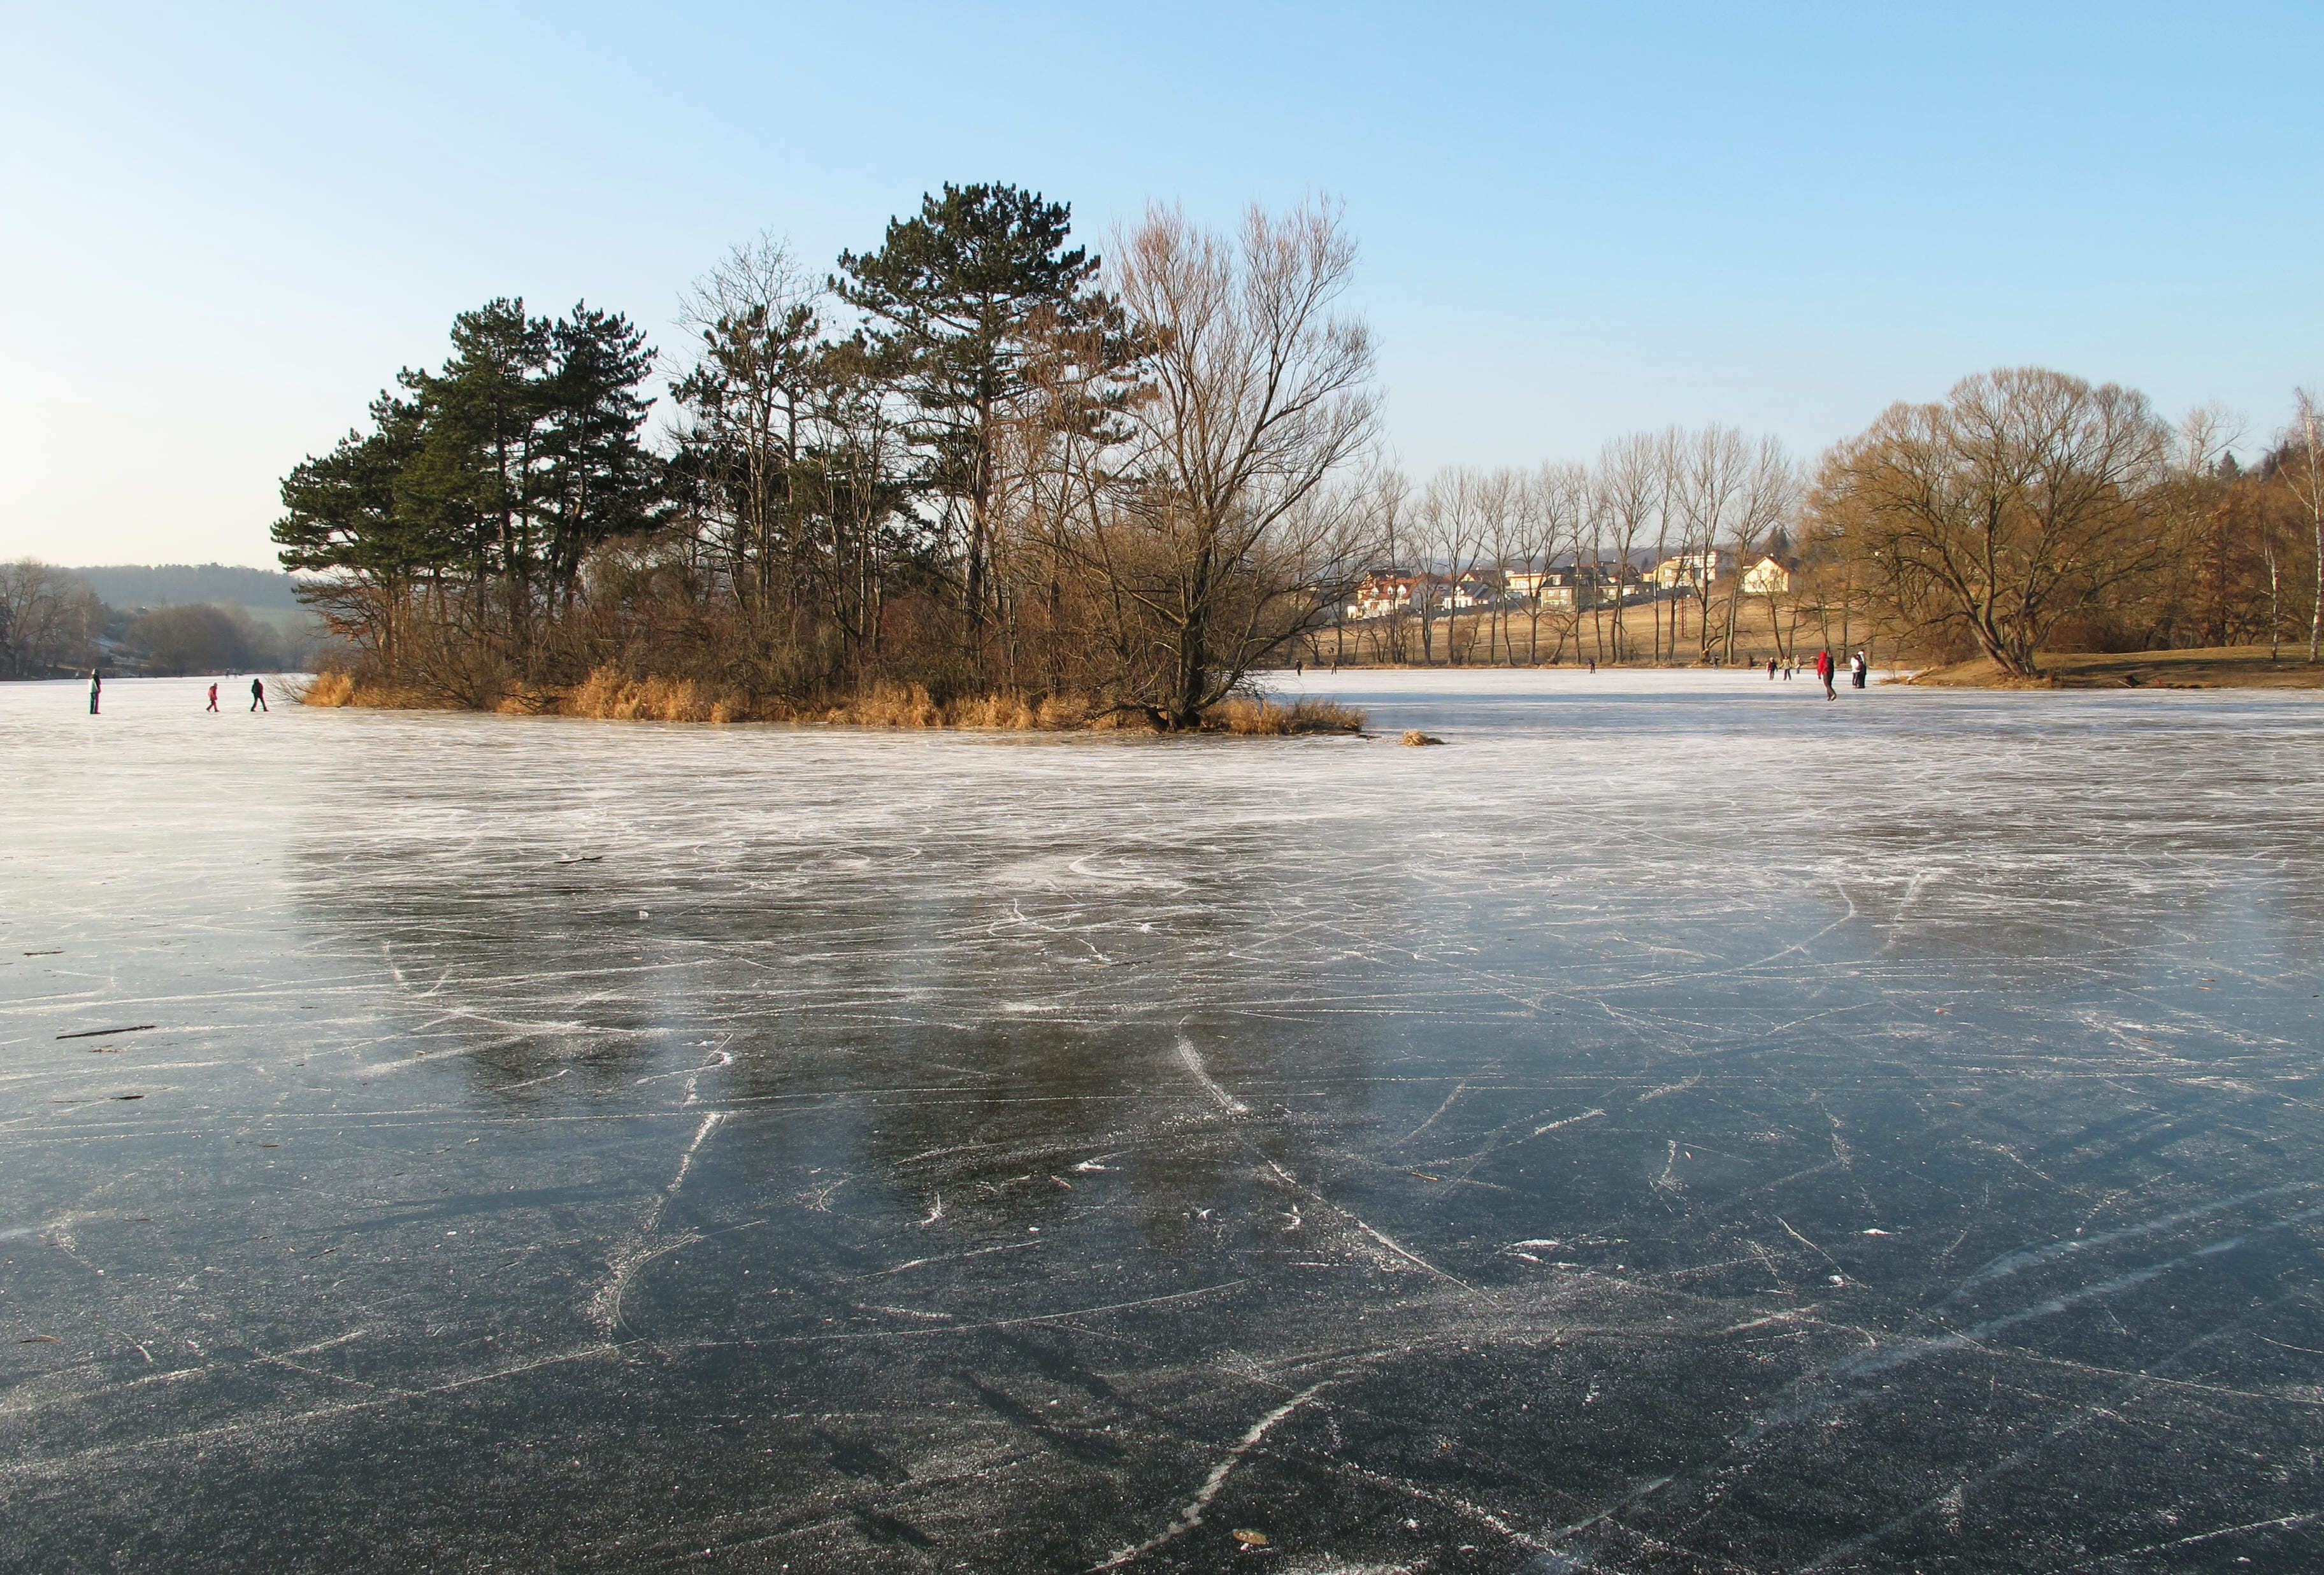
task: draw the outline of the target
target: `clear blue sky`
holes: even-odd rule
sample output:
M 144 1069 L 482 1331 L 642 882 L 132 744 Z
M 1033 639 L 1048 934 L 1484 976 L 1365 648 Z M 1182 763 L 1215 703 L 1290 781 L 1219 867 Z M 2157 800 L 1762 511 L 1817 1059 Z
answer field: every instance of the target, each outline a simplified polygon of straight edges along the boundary
M 498 293 L 550 309 L 581 298 L 630 312 L 665 343 L 678 291 L 732 243 L 769 228 L 820 266 L 945 180 L 1008 180 L 1068 201 L 1092 244 L 1156 197 L 1225 223 L 1245 204 L 1336 194 L 1365 247 L 1359 304 L 1378 330 L 1392 447 L 1410 469 L 1584 456 L 1628 428 L 1720 420 L 1779 435 L 1804 454 L 1974 370 L 2031 362 L 2144 388 L 2168 412 L 2215 399 L 2246 413 L 2255 442 L 2282 420 L 2293 385 L 2324 381 L 2324 8 L 2316 5 L 761 5 L 22 6 L 0 21 L 0 553 L 74 562 L 210 559 L 265 564 L 280 474 L 346 429 L 399 365 L 438 361 L 451 314 Z

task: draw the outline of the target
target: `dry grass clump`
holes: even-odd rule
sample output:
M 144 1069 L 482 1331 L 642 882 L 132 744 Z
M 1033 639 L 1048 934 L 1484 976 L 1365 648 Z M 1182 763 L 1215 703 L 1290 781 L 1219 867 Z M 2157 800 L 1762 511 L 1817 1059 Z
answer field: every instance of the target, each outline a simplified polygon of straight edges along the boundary
M 352 677 L 344 671 L 325 671 L 302 686 L 290 688 L 290 697 L 297 703 L 308 705 L 336 708 L 347 706 L 355 703 L 355 686 Z
M 1292 707 L 1295 719 L 1300 723 L 1300 730 L 1308 732 L 1359 733 L 1367 726 L 1367 715 L 1360 709 L 1327 700 L 1302 699 Z
M 594 668 L 583 684 L 559 695 L 517 695 L 503 702 L 499 710 L 521 714 L 552 709 L 565 715 L 607 720 L 727 723 L 746 718 L 752 713 L 748 697 L 740 691 L 715 689 L 689 679 L 631 678 L 613 668 Z
M 1158 730 L 1152 717 L 1141 708 L 1124 706 L 1110 707 L 1091 713 L 1086 702 L 1075 703 L 1080 719 L 1060 722 L 1059 726 L 1082 728 L 1090 731 L 1117 731 L 1151 732 Z
M 1301 699 L 1287 708 L 1265 700 L 1239 697 L 1230 698 L 1206 714 L 1207 725 L 1233 734 L 1257 736 L 1286 736 L 1301 734 L 1360 732 L 1366 723 L 1363 712 L 1326 700 Z
M 901 728 L 949 728 L 1002 731 L 1058 731 L 1145 724 L 1142 716 L 1131 718 L 1129 724 L 1111 714 L 1092 716 L 1088 701 L 1074 696 L 1047 696 L 1037 701 L 1019 694 L 1001 693 L 936 702 L 924 686 L 881 683 L 867 693 L 829 708 L 819 718 L 833 724 Z
M 867 692 L 831 708 L 823 719 L 835 724 L 908 728 L 941 727 L 945 722 L 943 712 L 922 684 L 906 686 L 882 681 Z
M 1402 735 L 1400 742 L 1407 746 L 1420 747 L 1443 745 L 1444 741 L 1418 730 L 1407 730 Z
M 1048 696 L 1042 699 L 1036 710 L 1033 725 L 1045 730 L 1073 730 L 1085 728 L 1111 729 L 1120 724 L 1119 714 L 1108 714 L 1092 721 L 1088 701 L 1084 698 L 1070 696 Z
M 418 709 L 444 709 L 442 700 L 417 689 L 385 686 L 360 681 L 344 670 L 329 670 L 304 682 L 278 681 L 277 688 L 294 703 L 323 708 Z
M 980 730 L 1031 731 L 1039 725 L 1037 709 L 1021 695 L 992 695 L 977 699 L 959 701 L 949 708 L 948 722 L 954 727 Z

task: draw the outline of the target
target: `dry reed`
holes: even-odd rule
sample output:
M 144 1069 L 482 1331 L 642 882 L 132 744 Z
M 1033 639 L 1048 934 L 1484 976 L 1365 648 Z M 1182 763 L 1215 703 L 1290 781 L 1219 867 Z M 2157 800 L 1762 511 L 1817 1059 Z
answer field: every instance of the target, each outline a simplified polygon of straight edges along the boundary
M 1205 716 L 1206 726 L 1239 735 L 1267 736 L 1361 732 L 1367 720 L 1360 711 L 1330 701 L 1307 698 L 1285 707 L 1268 701 L 1237 696 L 1213 708 Z
M 752 714 L 748 695 L 740 690 L 715 688 L 691 679 L 630 678 L 613 668 L 594 668 L 583 684 L 561 694 L 513 697 L 501 705 L 503 711 L 553 710 L 561 714 L 595 719 L 724 723 L 748 719 Z
M 830 708 L 821 719 L 835 724 L 897 728 L 930 728 L 945 726 L 944 710 L 933 699 L 924 685 L 915 684 L 907 686 L 885 681 L 875 684 L 870 690 Z
M 352 678 L 343 671 L 326 671 L 290 691 L 290 697 L 299 704 L 320 707 L 344 707 L 355 704 L 355 687 Z
M 345 671 L 330 669 L 300 684 L 278 683 L 278 686 L 295 703 L 322 708 L 411 709 L 418 710 L 447 708 L 441 700 L 419 690 L 362 683 Z
M 938 701 L 924 685 L 882 682 L 851 698 L 803 711 L 778 698 L 757 699 L 740 688 L 719 686 L 687 678 L 633 677 L 614 668 L 600 667 L 572 688 L 521 689 L 502 696 L 492 708 L 503 714 L 553 714 L 591 719 L 724 723 L 746 721 L 812 722 L 854 727 L 997 731 L 1148 731 L 1155 724 L 1141 708 L 1102 705 L 1087 697 L 1004 693 Z M 1204 718 L 1205 730 L 1259 736 L 1360 732 L 1366 721 L 1361 712 L 1327 701 L 1306 699 L 1289 706 L 1238 696 L 1212 710 Z M 342 671 L 319 675 L 295 697 L 313 705 L 402 708 L 457 708 L 438 696 L 377 687 Z

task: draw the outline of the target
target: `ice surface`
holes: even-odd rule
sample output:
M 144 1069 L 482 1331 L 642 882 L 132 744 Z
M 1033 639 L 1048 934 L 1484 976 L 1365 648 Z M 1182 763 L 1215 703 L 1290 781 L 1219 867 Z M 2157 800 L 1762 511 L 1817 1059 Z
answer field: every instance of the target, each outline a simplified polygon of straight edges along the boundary
M 0 687 L 0 1565 L 33 1570 L 782 1569 L 1211 1570 L 1250 1557 L 1283 1570 L 2279 1570 L 2324 1561 L 2324 709 L 2289 695 L 1821 693 L 1757 674 L 1310 673 L 1305 684 L 1369 707 L 1379 741 L 1008 737 L 305 711 L 201 715 L 199 682 L 117 682 L 93 720 L 76 686 Z

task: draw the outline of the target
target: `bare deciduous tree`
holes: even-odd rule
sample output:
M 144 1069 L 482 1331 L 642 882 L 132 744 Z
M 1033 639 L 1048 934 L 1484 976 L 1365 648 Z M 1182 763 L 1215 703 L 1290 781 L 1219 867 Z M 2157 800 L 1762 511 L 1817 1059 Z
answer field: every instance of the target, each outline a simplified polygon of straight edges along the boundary
M 1595 477 L 1596 505 L 1606 538 L 1614 549 L 1612 660 L 1629 659 L 1625 617 L 1637 552 L 1650 526 L 1661 529 L 1667 471 L 1664 441 L 1657 434 L 1638 433 L 1609 441 L 1603 449 Z
M 2044 640 L 2060 622 L 2159 564 L 2166 548 L 2152 524 L 2151 486 L 2165 463 L 2171 434 L 2140 393 L 2042 369 L 2007 369 L 1965 379 L 1942 404 L 1893 406 L 1867 432 L 1836 446 L 1824 461 L 1812 507 L 1821 528 L 1847 544 L 1849 562 L 1868 573 L 1880 600 L 1909 622 L 1963 627 L 2007 673 L 2034 677 Z
M 1498 659 L 1509 667 L 1517 663 L 1510 625 L 1510 575 L 1527 564 L 1531 532 L 1529 478 L 1517 471 L 1502 467 L 1491 473 L 1483 500 L 1486 576 L 1492 596 L 1488 613 L 1488 662 Z
M 1734 572 L 1729 583 L 1724 612 L 1725 645 L 1731 658 L 1745 594 L 1745 579 L 1757 559 L 1766 555 L 1774 538 L 1790 520 L 1799 502 L 1799 475 L 1779 439 L 1768 436 L 1748 448 L 1725 526 L 1732 546 Z M 1770 632 L 1778 642 L 1778 656 L 1786 656 L 1777 620 L 1778 582 L 1769 581 L 1762 594 L 1767 603 Z
M 1562 558 L 1578 570 L 1584 517 L 1588 508 L 1589 479 L 1584 466 L 1570 464 L 1544 464 L 1528 480 L 1525 493 L 1527 553 L 1536 572 L 1545 576 L 1556 570 Z M 1537 583 L 1527 606 L 1530 661 L 1540 663 L 1540 624 L 1545 612 L 1551 612 L 1558 638 L 1552 662 L 1563 655 L 1568 638 L 1579 640 L 1578 625 L 1583 592 L 1579 573 L 1569 573 L 1563 597 L 1554 602 L 1546 581 Z
M 1716 627 L 1711 617 L 1711 591 L 1747 466 L 1745 445 L 1738 431 L 1715 424 L 1697 431 L 1674 430 L 1665 436 L 1669 476 L 1666 514 L 1674 515 L 1679 526 L 1679 563 L 1672 589 L 1673 658 L 1680 628 L 1680 613 L 1690 599 L 1697 603 L 1696 657 L 1705 663 L 1711 659 Z
M 1378 564 L 1381 570 L 1391 576 L 1398 573 L 1412 548 L 1410 481 L 1401 471 L 1390 469 L 1377 479 Z M 1386 640 L 1384 650 L 1375 636 L 1375 659 L 1401 664 L 1408 660 L 1409 603 L 1391 594 L 1384 619 Z
M 1118 629 L 1125 695 L 1167 729 L 1191 728 L 1261 659 L 1308 628 L 1358 575 L 1359 506 L 1329 492 L 1327 481 L 1359 456 L 1373 430 L 1377 402 L 1369 386 L 1374 355 L 1367 328 L 1333 310 L 1349 283 L 1356 252 L 1334 207 L 1314 203 L 1277 217 L 1252 207 L 1234 240 L 1201 231 L 1179 209 L 1157 207 L 1116 244 L 1111 286 L 1153 349 L 1145 365 L 1151 393 L 1134 409 L 1115 528 L 1099 533 L 1107 581 L 1130 617 Z
M 2319 427 L 2324 425 L 2316 397 L 2305 389 L 2295 391 L 2296 413 L 2284 462 L 2277 472 L 2308 515 L 2312 535 L 2315 573 L 2308 661 L 2315 665 L 2319 659 L 2319 644 L 2324 641 L 2324 440 L 2319 440 Z
M 101 608 L 94 594 L 78 578 L 31 558 L 0 564 L 0 674 L 19 677 L 40 677 L 59 668 L 85 666 L 91 659 L 91 640 L 97 632 Z
M 788 588 L 784 583 L 792 567 L 792 537 L 803 511 L 795 493 L 801 454 L 813 444 L 816 396 L 823 385 L 825 290 L 792 258 L 783 242 L 770 235 L 737 246 L 685 294 L 680 320 L 698 336 L 695 362 L 677 385 L 680 436 L 700 473 L 699 502 L 712 545 L 747 616 L 765 634 Z
M 1416 515 L 1425 554 L 1414 592 L 1425 660 L 1433 660 L 1431 634 L 1435 617 L 1444 616 L 1444 656 L 1449 665 L 1462 665 L 1469 654 L 1460 639 L 1460 615 L 1485 551 L 1495 476 L 1457 467 L 1438 472 L 1424 491 Z M 1477 621 L 1472 617 L 1468 645 L 1473 646 Z

